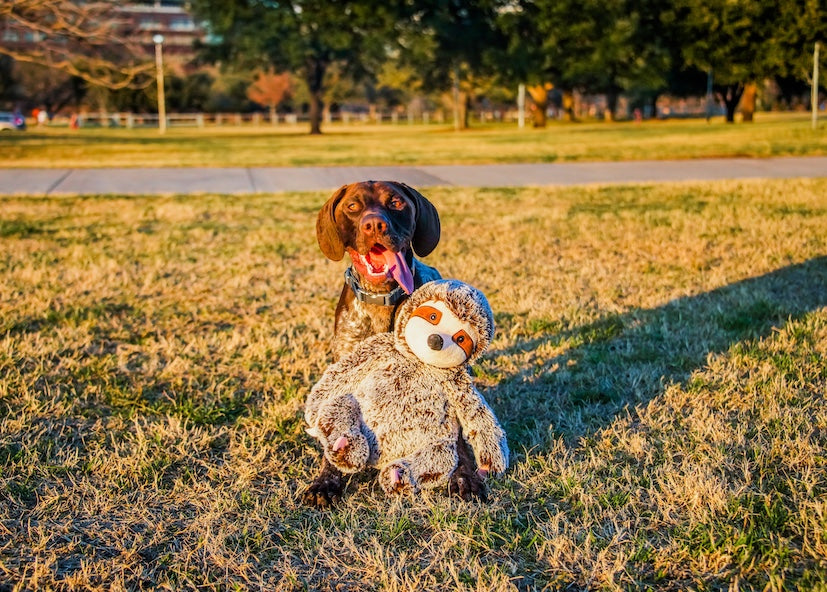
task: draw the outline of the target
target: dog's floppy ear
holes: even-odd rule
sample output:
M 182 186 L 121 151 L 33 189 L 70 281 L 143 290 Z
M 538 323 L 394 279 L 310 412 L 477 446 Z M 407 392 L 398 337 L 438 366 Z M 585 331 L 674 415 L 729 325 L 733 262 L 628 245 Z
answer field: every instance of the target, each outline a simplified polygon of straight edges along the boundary
M 317 241 L 323 254 L 328 258 L 334 261 L 338 261 L 342 259 L 344 255 L 344 244 L 339 234 L 334 215 L 335 208 L 346 192 L 348 185 L 344 185 L 333 194 L 325 203 L 319 211 L 316 224 Z
M 416 209 L 415 228 L 411 243 L 415 253 L 422 258 L 433 252 L 439 241 L 441 232 L 440 222 L 437 210 L 430 201 L 417 191 L 404 183 L 397 182 L 393 184 L 413 201 Z

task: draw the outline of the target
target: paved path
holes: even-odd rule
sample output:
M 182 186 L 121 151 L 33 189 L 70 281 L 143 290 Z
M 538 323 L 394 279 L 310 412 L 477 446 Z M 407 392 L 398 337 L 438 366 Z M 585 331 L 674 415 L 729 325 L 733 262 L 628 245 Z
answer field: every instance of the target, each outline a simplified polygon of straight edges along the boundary
M 45 195 L 78 194 L 251 193 L 308 190 L 330 190 L 351 182 L 369 179 L 402 181 L 416 187 L 443 186 L 507 186 L 564 185 L 756 178 L 827 177 L 827 157 L 786 157 L 762 159 L 707 159 L 672 161 L 651 161 L 525 164 L 352 167 L 252 168 L 114 168 L 80 169 L 0 169 L 0 195 L 31 194 Z

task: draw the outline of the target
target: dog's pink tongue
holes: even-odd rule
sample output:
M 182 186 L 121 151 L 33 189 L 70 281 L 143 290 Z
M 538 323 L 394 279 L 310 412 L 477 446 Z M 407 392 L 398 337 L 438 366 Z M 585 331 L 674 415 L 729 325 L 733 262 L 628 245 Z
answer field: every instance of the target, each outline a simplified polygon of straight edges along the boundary
M 392 276 L 407 294 L 411 294 L 414 288 L 413 276 L 411 271 L 407 264 L 403 253 L 395 253 L 389 250 L 382 252 L 389 271 Z

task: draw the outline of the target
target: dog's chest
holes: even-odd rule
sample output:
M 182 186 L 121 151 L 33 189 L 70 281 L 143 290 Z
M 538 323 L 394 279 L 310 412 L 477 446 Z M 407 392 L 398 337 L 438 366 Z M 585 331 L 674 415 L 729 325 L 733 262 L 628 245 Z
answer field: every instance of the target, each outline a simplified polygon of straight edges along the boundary
M 336 338 L 333 345 L 335 359 L 340 359 L 355 349 L 358 344 L 373 335 L 391 331 L 395 307 L 372 305 L 354 299 L 346 309 L 342 310 L 336 326 Z

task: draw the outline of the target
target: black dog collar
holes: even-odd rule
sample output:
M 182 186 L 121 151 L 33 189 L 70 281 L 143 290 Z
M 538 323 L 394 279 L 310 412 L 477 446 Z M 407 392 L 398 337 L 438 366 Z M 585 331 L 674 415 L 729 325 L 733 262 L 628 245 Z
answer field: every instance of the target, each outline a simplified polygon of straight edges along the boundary
M 400 285 L 389 293 L 377 293 L 365 291 L 360 285 L 357 277 L 353 274 L 352 267 L 347 267 L 344 273 L 346 283 L 354 293 L 356 298 L 361 301 L 370 304 L 384 306 L 395 306 L 405 299 L 407 295 Z

